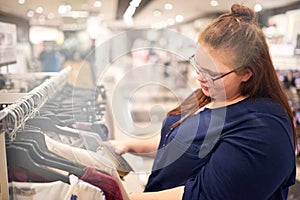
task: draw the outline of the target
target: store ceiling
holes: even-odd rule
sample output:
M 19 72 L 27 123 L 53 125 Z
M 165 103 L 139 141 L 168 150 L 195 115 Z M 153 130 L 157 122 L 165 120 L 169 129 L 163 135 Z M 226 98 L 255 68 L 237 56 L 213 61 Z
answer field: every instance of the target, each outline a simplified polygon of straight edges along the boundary
M 62 29 L 77 29 L 86 24 L 88 15 L 97 16 L 96 20 L 99 19 L 107 26 L 113 28 L 128 28 L 128 25 L 125 24 L 122 18 L 125 11 L 132 0 L 101 0 L 101 7 L 93 7 L 95 0 L 1 0 L 0 12 L 9 14 L 29 20 L 30 25 L 43 25 L 59 27 Z M 264 9 L 278 8 L 292 4 L 300 4 L 300 0 L 218 0 L 219 5 L 214 7 L 210 5 L 211 0 L 142 0 L 133 17 L 133 28 L 142 27 L 150 27 L 154 25 L 176 24 L 175 19 L 176 15 L 181 15 L 183 18 L 183 23 L 189 21 L 206 16 L 210 14 L 227 11 L 232 3 L 243 3 L 246 5 L 253 7 L 255 3 L 260 3 Z M 57 13 L 60 5 L 71 5 L 71 12 L 67 13 L 66 12 L 64 17 Z M 163 7 L 167 3 L 172 3 L 174 9 L 168 10 Z M 33 11 L 33 17 L 28 17 L 27 14 L 29 10 Z M 38 7 L 44 8 L 38 13 Z M 23 4 L 19 4 L 18 1 L 23 1 Z

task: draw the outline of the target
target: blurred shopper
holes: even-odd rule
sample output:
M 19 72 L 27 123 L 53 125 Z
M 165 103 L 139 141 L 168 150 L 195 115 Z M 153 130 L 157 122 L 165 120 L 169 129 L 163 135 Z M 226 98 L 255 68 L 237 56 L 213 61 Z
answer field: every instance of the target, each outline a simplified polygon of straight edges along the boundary
M 44 44 L 44 50 L 40 53 L 39 58 L 40 62 L 41 60 L 42 67 L 42 71 L 45 72 L 59 72 L 62 68 L 62 57 L 60 53 L 56 49 L 56 44 L 52 44 L 54 43 L 51 41 L 45 41 Z

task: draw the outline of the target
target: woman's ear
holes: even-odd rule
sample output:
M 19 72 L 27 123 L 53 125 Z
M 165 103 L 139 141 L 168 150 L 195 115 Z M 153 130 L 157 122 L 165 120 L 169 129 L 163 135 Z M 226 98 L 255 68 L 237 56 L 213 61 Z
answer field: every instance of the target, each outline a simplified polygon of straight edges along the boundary
M 253 74 L 251 70 L 248 68 L 244 69 L 244 71 L 242 77 L 242 82 L 246 82 L 251 78 Z

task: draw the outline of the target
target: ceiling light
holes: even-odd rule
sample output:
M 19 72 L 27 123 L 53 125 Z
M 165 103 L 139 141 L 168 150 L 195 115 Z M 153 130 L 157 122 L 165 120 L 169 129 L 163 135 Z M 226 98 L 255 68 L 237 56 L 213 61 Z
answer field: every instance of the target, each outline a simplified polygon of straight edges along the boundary
M 141 1 L 142 0 L 131 0 L 130 5 L 131 6 L 138 7 Z
M 210 5 L 214 7 L 220 5 L 217 3 L 219 2 L 215 0 L 211 0 L 210 3 Z
M 58 13 L 60 14 L 64 14 L 70 11 L 71 11 L 72 7 L 69 5 L 65 5 L 63 4 L 59 6 L 58 9 Z
M 183 22 L 184 17 L 181 15 L 176 15 L 175 20 L 175 21 L 181 23 L 179 22 Z
M 61 15 L 64 17 L 71 17 L 75 19 L 78 18 L 87 18 L 89 15 L 90 14 L 86 11 L 70 11 L 64 14 Z
M 19 5 L 20 4 L 24 4 L 25 2 L 25 0 L 18 0 Z
M 55 13 L 50 12 L 47 17 L 49 19 L 53 19 L 55 15 L 53 14 Z
M 39 6 L 39 7 L 36 8 L 36 13 L 40 14 L 43 13 L 43 8 Z
M 165 9 L 168 10 L 172 10 L 173 9 L 173 5 L 170 3 L 166 3 L 164 6 Z
M 156 17 L 160 17 L 162 14 L 162 12 L 158 9 L 157 9 L 153 11 L 153 16 Z
M 102 2 L 100 1 L 95 1 L 93 5 L 93 6 L 98 8 L 102 6 Z
M 41 24 L 45 24 L 46 22 L 46 17 L 44 15 L 40 15 L 38 20 L 39 20 L 40 25 Z
M 254 8 L 255 12 L 260 12 L 262 9 L 262 5 L 260 4 L 255 4 Z
M 58 8 L 58 12 L 59 14 L 63 14 L 67 12 L 67 9 L 65 5 L 60 5 Z
M 136 9 L 139 5 L 141 1 L 142 0 L 131 0 L 131 1 L 128 7 L 123 15 L 123 19 L 126 24 L 131 25 L 133 22 L 132 17 L 134 14 L 136 10 Z
M 72 10 L 72 9 L 71 5 L 65 5 L 67 12 Z
M 33 17 L 34 15 L 34 11 L 32 10 L 28 10 L 27 13 L 28 18 L 29 17 Z

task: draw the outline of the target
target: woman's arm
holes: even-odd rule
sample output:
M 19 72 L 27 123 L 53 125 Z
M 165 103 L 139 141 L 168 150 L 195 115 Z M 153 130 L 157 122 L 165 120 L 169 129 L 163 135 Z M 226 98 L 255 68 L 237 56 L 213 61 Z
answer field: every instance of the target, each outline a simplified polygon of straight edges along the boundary
M 154 157 L 156 154 L 157 149 L 159 144 L 160 137 L 158 136 L 148 139 L 144 139 L 132 138 L 125 140 L 111 140 L 109 141 L 112 146 L 117 154 L 121 154 L 129 152 L 130 153 L 138 154 L 142 156 Z
M 153 192 L 137 193 L 133 193 L 129 194 L 129 196 L 130 200 L 171 200 L 169 199 L 176 200 L 182 200 L 184 190 L 184 186 L 179 186 L 181 187 L 178 187 L 161 191 L 157 192 Z

